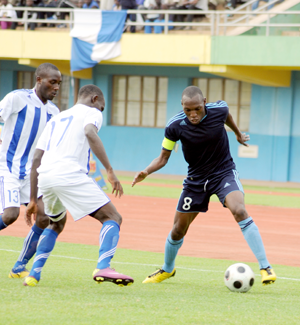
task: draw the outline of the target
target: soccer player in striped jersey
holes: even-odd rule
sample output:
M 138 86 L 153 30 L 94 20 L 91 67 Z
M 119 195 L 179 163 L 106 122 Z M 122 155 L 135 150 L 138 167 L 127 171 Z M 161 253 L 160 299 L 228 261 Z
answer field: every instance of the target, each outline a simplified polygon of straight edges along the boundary
M 106 168 L 108 180 L 112 185 L 115 195 L 121 197 L 123 189 L 111 166 L 98 133 L 102 124 L 102 111 L 104 110 L 105 102 L 102 91 L 96 85 L 86 85 L 79 90 L 77 105 L 61 113 L 50 121 L 47 125 L 38 142 L 34 156 L 31 173 L 31 189 L 30 202 L 26 211 L 27 223 L 31 225 L 31 216 L 36 214 L 37 208 L 37 182 L 43 196 L 45 212 L 50 217 L 50 224 L 41 235 L 36 254 L 30 274 L 25 278 L 24 285 L 29 286 L 36 286 L 40 280 L 42 270 L 55 244 L 57 237 L 63 230 L 66 220 L 66 210 L 68 210 L 75 221 L 89 215 L 103 224 L 99 237 L 100 248 L 98 262 L 92 278 L 99 283 L 106 281 L 122 286 L 131 285 L 134 281 L 131 277 L 117 272 L 109 266 L 118 245 L 120 226 L 123 219 L 110 200 L 94 180 L 88 176 L 90 149 Z
M 51 101 L 57 94 L 62 80 L 60 72 L 57 67 L 49 63 L 43 63 L 35 71 L 36 83 L 34 89 L 21 89 L 13 91 L 6 95 L 0 103 L 0 115 L 4 122 L 4 127 L 2 133 L 2 143 L 0 153 L 0 213 L 0 231 L 1 231 L 16 221 L 19 215 L 21 204 L 27 205 L 30 200 L 30 174 L 33 156 L 36 145 L 39 138 L 45 128 L 47 123 L 51 118 L 59 113 L 59 109 Z M 39 198 L 39 208 L 35 223 L 32 227 L 24 242 L 22 251 L 17 261 L 9 274 L 9 278 L 18 278 L 27 276 L 29 272 L 27 271 L 26 266 L 28 262 L 35 253 L 37 244 L 40 236 L 44 228 L 48 226 L 49 222 L 48 218 L 44 213 L 43 202 Z
M 181 104 L 184 110 L 171 118 L 165 129 L 165 135 L 160 156 L 152 161 L 149 166 L 135 176 L 132 186 L 143 180 L 150 174 L 160 169 L 167 164 L 176 142 L 180 140 L 184 157 L 188 164 L 188 174 L 183 184 L 183 190 L 179 199 L 172 229 L 166 240 L 165 249 L 165 261 L 163 267 L 147 277 L 142 283 L 158 283 L 175 275 L 175 259 L 190 225 L 199 212 L 207 212 L 210 196 L 216 194 L 223 206 L 230 210 L 239 226 L 248 244 L 258 261 L 261 272 L 263 285 L 273 283 L 276 279 L 275 273 L 267 259 L 263 243 L 258 228 L 245 209 L 243 188 L 239 180 L 238 173 L 230 153 L 228 136 L 223 124 L 230 127 L 234 132 L 239 143 L 248 147 L 246 141 L 250 140 L 250 136 L 240 132 L 231 115 L 226 102 L 222 101 L 206 104 L 206 99 L 198 87 L 190 86 L 183 91 Z

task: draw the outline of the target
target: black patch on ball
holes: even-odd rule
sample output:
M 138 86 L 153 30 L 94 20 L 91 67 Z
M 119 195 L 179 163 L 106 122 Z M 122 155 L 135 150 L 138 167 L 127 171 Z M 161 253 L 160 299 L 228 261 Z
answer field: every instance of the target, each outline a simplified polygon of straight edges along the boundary
M 253 286 L 254 282 L 254 278 L 251 278 L 249 283 L 251 287 Z
M 234 288 L 239 289 L 242 287 L 242 283 L 239 281 L 235 281 L 233 284 Z
M 245 273 L 246 269 L 242 266 L 239 266 L 238 269 L 237 269 L 239 273 Z
M 225 275 L 225 279 L 228 280 L 230 275 L 230 271 L 226 271 Z

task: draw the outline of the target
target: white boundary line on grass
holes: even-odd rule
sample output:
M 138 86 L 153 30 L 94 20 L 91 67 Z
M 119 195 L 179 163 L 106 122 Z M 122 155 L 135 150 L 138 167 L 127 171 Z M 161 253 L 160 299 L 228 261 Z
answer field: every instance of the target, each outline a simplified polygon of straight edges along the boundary
M 200 269 L 188 268 L 184 267 L 176 266 L 176 269 L 181 269 L 189 271 L 207 272 L 211 272 L 224 273 L 223 271 L 210 270 Z M 96 258 L 95 260 L 82 258 L 77 257 L 65 256 L 52 254 L 52 255 L 49 256 L 55 257 L 68 259 L 81 260 L 85 261 L 96 262 Z M 157 264 L 147 264 L 139 263 L 123 262 L 113 261 L 113 263 L 120 264 L 132 265 L 147 266 L 151 266 L 156 267 L 159 265 Z M 300 281 L 300 279 L 283 277 L 277 277 L 277 279 L 287 280 L 296 281 Z M 3 249 L 0 248 L 0 251 L 12 252 L 16 253 L 20 253 L 20 251 L 13 250 Z M 261 276 L 262 275 L 256 274 L 254 275 L 259 276 Z

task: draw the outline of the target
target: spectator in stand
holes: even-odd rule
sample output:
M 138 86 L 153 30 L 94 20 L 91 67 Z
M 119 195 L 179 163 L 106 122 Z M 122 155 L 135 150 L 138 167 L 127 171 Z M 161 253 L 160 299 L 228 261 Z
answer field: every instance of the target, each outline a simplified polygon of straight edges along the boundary
M 15 7 L 25 7 L 26 5 L 26 0 L 20 0 L 16 5 Z M 17 26 L 23 24 L 19 22 L 12 22 L 11 29 L 15 30 Z M 15 18 L 21 19 L 23 16 L 23 11 L 18 11 L 17 9 L 16 14 L 17 17 Z
M 230 0 L 230 1 L 226 3 L 225 8 L 225 9 L 234 10 L 237 6 L 237 4 L 242 4 L 246 2 L 245 0 Z
M 176 10 L 177 9 L 178 1 L 170 0 L 162 0 L 161 9 L 167 10 L 166 9 L 172 10 Z M 169 21 L 175 21 L 175 15 L 173 14 L 169 14 Z M 165 18 L 163 14 L 161 14 L 159 19 L 162 20 Z
M 135 0 L 120 0 L 120 3 L 122 7 L 122 10 L 137 9 L 137 5 Z M 128 14 L 126 20 L 129 18 L 132 22 L 136 22 L 136 15 L 134 14 Z M 130 31 L 131 33 L 135 33 L 136 29 L 136 27 L 134 26 L 130 26 Z M 124 32 L 126 32 L 126 28 L 125 27 Z
M 158 10 L 161 9 L 161 0 L 145 0 L 144 3 L 144 4 L 140 9 L 154 10 Z M 146 23 L 147 22 L 153 22 L 157 19 L 159 19 L 159 13 L 155 14 L 152 14 L 142 15 Z M 147 27 L 149 27 L 150 30 L 152 26 L 145 26 L 145 33 L 147 33 Z
M 83 4 L 82 8 L 87 9 L 99 9 L 99 7 L 98 3 L 94 0 L 84 0 L 84 4 Z
M 0 18 L 2 18 L 9 19 L 7 18 L 13 19 L 17 18 L 17 16 L 15 10 L 13 10 L 13 6 L 6 0 L 2 0 L 1 3 L 2 4 L 0 8 Z M 0 21 L 1 29 L 10 29 L 12 24 L 12 22 L 4 21 Z
M 122 8 L 119 0 L 114 0 L 113 11 L 117 11 L 122 10 Z
M 44 5 L 43 0 L 33 0 L 33 4 L 29 6 L 32 7 L 44 7 Z M 36 17 L 31 19 L 44 19 L 44 17 L 45 13 L 41 12 L 36 12 L 36 15 L 33 16 Z M 16 7 L 26 7 L 26 0 L 21 0 L 17 3 Z M 22 22 L 16 23 L 18 22 L 13 22 L 11 28 L 11 29 L 15 30 L 18 25 L 21 26 L 24 24 Z M 23 17 L 24 11 L 18 11 L 17 9 L 16 14 L 18 19 L 24 18 Z M 36 26 L 36 24 L 34 25 L 32 24 L 31 26 L 33 29 L 34 30 Z M 32 14 L 31 12 L 28 16 L 31 18 Z M 45 23 L 44 25 L 46 25 Z
M 172 0 L 160 0 L 145 0 L 144 5 L 141 9 L 157 10 L 162 9 L 176 9 L 176 7 Z M 160 14 L 156 13 L 158 14 L 147 14 L 145 18 L 145 22 L 165 22 L 165 16 L 164 14 Z M 151 26 L 145 26 L 145 33 L 151 33 L 153 28 L 155 34 L 163 33 L 164 25 L 157 25 L 153 27 Z M 169 15 L 169 21 L 174 21 L 174 15 Z M 169 26 L 169 30 L 174 28 L 173 26 Z
M 179 6 L 176 8 L 179 10 L 202 10 L 207 11 L 208 9 L 208 0 L 188 0 L 184 2 Z M 191 15 L 187 15 L 187 22 L 192 22 L 194 18 L 194 16 L 192 13 Z M 179 22 L 183 22 L 184 16 L 185 15 L 178 15 L 178 18 L 177 18 Z M 192 29 L 191 26 L 186 26 L 188 27 L 180 27 L 180 29 L 183 29 L 188 30 Z M 201 14 L 196 16 L 200 17 L 204 17 L 206 16 L 202 14 L 201 16 Z
M 56 2 L 56 6 L 59 8 L 71 8 L 73 9 L 78 7 L 71 1 L 65 0 L 62 1 L 58 1 Z M 68 12 L 60 12 L 58 18 L 61 19 L 65 20 L 66 18 L 70 13 Z M 67 25 L 63 23 L 56 26 L 59 28 L 63 28 L 68 26 Z
M 136 0 L 136 4 L 138 9 L 140 9 L 140 7 L 143 7 L 144 3 L 145 0 Z
M 28 25 L 28 28 L 31 30 L 35 30 L 37 24 L 32 22 L 30 22 L 30 20 L 40 19 L 40 17 L 38 17 L 38 13 L 34 11 L 28 11 L 27 13 L 27 17 L 29 21 Z M 25 5 L 22 0 L 17 6 L 21 6 L 20 7 L 24 6 L 33 8 L 38 6 L 37 4 L 36 6 L 33 0 L 26 0 Z M 25 11 L 17 11 L 18 18 L 23 18 L 24 12 Z M 10 29 L 16 29 L 17 25 L 15 22 Z
M 39 7 L 52 8 L 59 8 L 57 7 L 64 8 L 74 8 L 75 6 L 68 5 L 67 3 L 58 1 L 59 0 L 51 0 L 46 3 L 47 4 L 41 3 L 38 5 Z M 46 18 L 48 20 L 54 20 L 58 19 L 58 18 L 55 12 L 50 12 L 46 11 L 48 12 L 39 12 L 38 17 L 38 19 L 42 19 Z M 63 19 L 63 21 L 68 13 L 66 12 L 60 12 L 59 15 L 59 19 Z M 64 24 L 60 24 L 56 26 L 60 28 L 62 27 L 66 27 L 68 25 Z M 56 25 L 52 23 L 51 22 L 50 27 L 55 27 Z M 46 24 L 42 24 L 42 27 L 46 27 L 48 25 Z M 43 1 L 41 0 L 34 0 L 37 1 Z

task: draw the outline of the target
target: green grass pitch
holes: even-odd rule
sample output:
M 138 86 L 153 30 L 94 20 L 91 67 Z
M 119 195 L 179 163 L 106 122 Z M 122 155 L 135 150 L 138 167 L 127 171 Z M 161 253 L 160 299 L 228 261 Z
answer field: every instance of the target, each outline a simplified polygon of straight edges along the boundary
M 248 263 L 256 274 L 254 288 L 244 294 L 230 292 L 224 284 L 224 273 L 228 266 L 239 261 L 218 260 L 178 256 L 176 262 L 176 276 L 159 284 L 142 284 L 143 279 L 163 264 L 163 254 L 121 249 L 118 249 L 111 265 L 118 271 L 130 275 L 136 280 L 131 287 L 121 287 L 108 283 L 98 284 L 92 280 L 92 273 L 95 267 L 98 254 L 98 246 L 63 243 L 58 242 L 43 271 L 42 279 L 37 287 L 33 288 L 22 286 L 22 279 L 8 279 L 8 273 L 18 256 L 23 242 L 23 238 L 9 237 L 4 234 L 0 237 L 0 325 L 13 324 L 64 324 L 136 325 L 177 324 L 209 324 L 216 325 L 238 324 L 259 325 L 264 324 L 279 325 L 300 325 L 300 268 L 278 265 L 274 265 L 278 278 L 274 285 L 261 286 L 259 271 L 256 263 Z M 299 197 L 278 196 L 255 194 L 246 194 L 246 203 L 251 204 L 300 208 Z M 171 188 L 140 186 L 138 190 L 124 183 L 125 195 L 137 195 L 179 198 L 181 188 Z M 244 186 L 245 189 L 280 192 L 300 193 L 300 189 L 283 189 Z M 181 185 L 180 181 L 161 180 L 149 178 L 146 182 Z M 131 177 L 120 177 L 121 181 L 132 181 Z M 211 199 L 217 201 L 216 196 Z
M 92 272 L 95 267 L 98 251 L 97 246 L 64 243 L 58 242 L 43 271 L 42 279 L 36 288 L 24 287 L 21 279 L 8 279 L 8 272 L 16 260 L 23 240 L 20 238 L 1 236 L 0 293 L 0 303 L 1 309 L 0 324 L 243 324 L 300 324 L 300 283 L 299 268 L 278 265 L 274 265 L 279 278 L 274 285 L 262 286 L 256 264 L 248 263 L 255 272 L 255 283 L 252 289 L 244 294 L 230 292 L 225 286 L 223 278 L 226 267 L 238 261 L 216 260 L 178 256 L 177 261 L 177 273 L 175 277 L 159 284 L 141 284 L 145 277 L 162 264 L 164 254 L 118 249 L 112 264 L 118 271 L 133 276 L 136 282 L 130 287 L 121 287 L 108 283 L 98 284 L 92 280 Z

